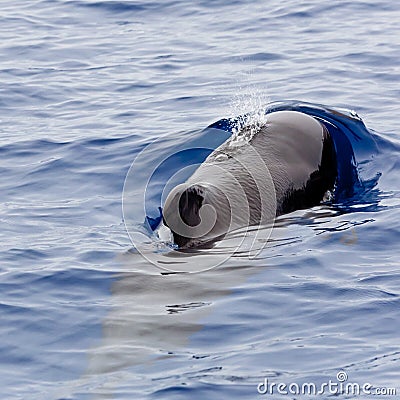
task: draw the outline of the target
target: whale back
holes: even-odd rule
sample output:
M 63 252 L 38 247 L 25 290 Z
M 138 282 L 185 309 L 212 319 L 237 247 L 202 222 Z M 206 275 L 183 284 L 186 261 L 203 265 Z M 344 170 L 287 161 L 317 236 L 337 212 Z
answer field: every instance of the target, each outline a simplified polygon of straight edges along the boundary
M 278 111 L 267 115 L 266 122 L 250 139 L 247 143 L 236 145 L 236 138 L 230 138 L 215 150 L 205 161 L 194 174 L 192 182 L 202 175 L 202 179 L 207 179 L 202 172 L 206 165 L 217 164 L 222 154 L 228 157 L 224 162 L 227 169 L 234 171 L 236 177 L 240 180 L 248 198 L 254 191 L 253 181 L 247 177 L 249 170 L 254 169 L 253 175 L 258 175 L 262 172 L 257 168 L 252 168 L 254 150 L 263 159 L 264 169 L 268 169 L 273 181 L 276 200 L 276 215 L 290 212 L 297 209 L 306 208 L 319 204 L 328 190 L 333 190 L 337 174 L 336 155 L 332 140 L 326 127 L 314 118 L 304 113 L 293 111 Z M 230 158 L 234 158 L 240 161 L 239 169 L 235 170 L 234 165 L 229 165 Z M 213 174 L 208 173 L 208 178 L 214 181 L 218 178 Z M 250 202 L 250 208 L 257 206 Z M 221 161 L 218 166 L 223 166 Z
M 275 186 L 277 201 L 277 215 L 287 213 L 297 209 L 308 208 L 320 203 L 327 191 L 333 191 L 337 175 L 336 155 L 332 140 L 326 127 L 314 118 L 306 114 L 295 111 L 278 111 L 267 115 L 267 122 L 253 138 L 252 144 L 263 157 L 271 173 Z

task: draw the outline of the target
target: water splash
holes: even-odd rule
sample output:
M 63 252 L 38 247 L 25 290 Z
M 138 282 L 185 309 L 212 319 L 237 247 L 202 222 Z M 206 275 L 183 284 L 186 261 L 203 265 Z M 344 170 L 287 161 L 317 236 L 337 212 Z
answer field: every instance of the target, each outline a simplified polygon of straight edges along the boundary
M 229 143 L 230 146 L 238 146 L 249 142 L 252 138 L 261 128 L 266 122 L 266 106 L 269 102 L 269 99 L 266 95 L 266 91 L 261 87 L 249 82 L 245 82 L 245 84 L 239 84 L 236 93 L 233 98 L 230 105 L 230 113 L 231 117 L 229 118 L 232 129 L 232 136 Z M 251 77 L 251 75 L 246 75 L 248 81 Z

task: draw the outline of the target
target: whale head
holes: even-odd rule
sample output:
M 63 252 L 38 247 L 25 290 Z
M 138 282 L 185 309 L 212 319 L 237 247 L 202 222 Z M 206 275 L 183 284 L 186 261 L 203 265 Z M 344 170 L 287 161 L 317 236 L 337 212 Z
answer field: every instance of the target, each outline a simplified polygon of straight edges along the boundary
M 198 247 L 215 240 L 228 231 L 231 223 L 231 209 L 227 197 L 220 189 L 202 183 L 196 184 L 184 183 L 175 187 L 168 195 L 164 205 L 163 214 L 163 223 L 171 230 L 175 244 L 182 248 Z

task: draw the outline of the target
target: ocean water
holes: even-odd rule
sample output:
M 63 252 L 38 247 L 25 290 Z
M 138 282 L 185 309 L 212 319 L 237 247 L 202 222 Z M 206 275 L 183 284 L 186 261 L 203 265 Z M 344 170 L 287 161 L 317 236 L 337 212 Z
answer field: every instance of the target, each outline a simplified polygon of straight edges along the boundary
M 399 184 L 400 34 L 400 5 L 392 1 L 281 2 L 275 1 L 197 1 L 29 0 L 18 2 L 2 1 L 0 5 L 0 154 L 1 232 L 0 251 L 0 399 L 299 399 L 313 396 L 295 392 L 296 386 L 312 383 L 320 389 L 325 382 L 370 384 L 373 398 L 398 399 L 400 360 Z M 203 130 L 221 119 L 237 116 L 264 107 L 303 105 L 307 102 L 315 112 L 321 103 L 334 110 L 354 110 L 348 118 L 362 117 L 375 146 L 352 143 L 364 187 L 350 202 L 297 211 L 279 218 L 261 252 L 256 257 L 228 256 L 220 266 L 196 273 L 166 273 L 183 265 L 206 267 L 224 257 L 224 251 L 168 257 L 152 243 L 141 254 L 131 241 L 136 225 L 156 216 L 165 176 L 173 174 L 177 165 L 188 165 L 194 160 L 187 154 L 175 162 L 160 164 L 166 151 L 199 141 L 207 150 L 230 136 L 224 129 Z M 362 398 L 368 395 L 326 388 L 313 398 Z M 122 210 L 123 198 L 130 200 L 128 189 L 137 190 L 132 207 Z M 154 265 L 163 258 L 163 269 Z M 152 175 L 155 166 L 163 173 Z

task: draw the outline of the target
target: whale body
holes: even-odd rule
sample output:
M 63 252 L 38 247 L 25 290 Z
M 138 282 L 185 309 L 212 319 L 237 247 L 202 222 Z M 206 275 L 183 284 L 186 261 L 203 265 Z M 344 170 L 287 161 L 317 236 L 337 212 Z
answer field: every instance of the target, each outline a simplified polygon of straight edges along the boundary
M 334 189 L 338 174 L 337 155 L 332 138 L 326 126 L 315 118 L 302 112 L 285 110 L 268 113 L 262 125 L 252 129 L 246 128 L 231 137 L 211 153 L 187 181 L 173 188 L 166 199 L 163 211 L 163 223 L 171 230 L 174 242 L 181 248 L 197 247 L 220 239 L 228 232 L 242 227 L 269 223 L 277 216 L 299 209 L 308 208 L 321 203 Z

